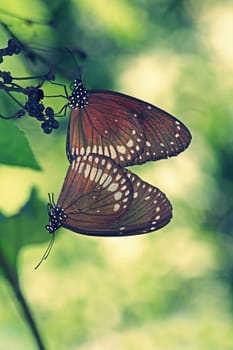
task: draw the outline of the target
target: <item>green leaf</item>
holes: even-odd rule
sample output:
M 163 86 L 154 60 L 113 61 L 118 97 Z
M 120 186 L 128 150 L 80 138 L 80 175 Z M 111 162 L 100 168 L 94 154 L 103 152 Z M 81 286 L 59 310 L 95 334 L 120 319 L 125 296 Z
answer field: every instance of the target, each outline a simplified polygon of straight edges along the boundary
M 8 165 L 18 166 L 31 168 L 35 170 L 42 170 L 35 158 L 29 143 L 24 133 L 10 121 L 2 120 L 0 118 L 0 163 Z
M 17 280 L 17 260 L 20 249 L 27 245 L 41 243 L 47 240 L 48 242 L 48 236 L 43 225 L 48 221 L 45 203 L 39 200 L 35 189 L 33 189 L 30 197 L 24 206 L 20 209 L 18 213 L 10 217 L 0 214 L 0 257 L 4 257 L 0 261 L 4 261 L 4 263 Z M 0 263 L 0 268 L 3 267 Z

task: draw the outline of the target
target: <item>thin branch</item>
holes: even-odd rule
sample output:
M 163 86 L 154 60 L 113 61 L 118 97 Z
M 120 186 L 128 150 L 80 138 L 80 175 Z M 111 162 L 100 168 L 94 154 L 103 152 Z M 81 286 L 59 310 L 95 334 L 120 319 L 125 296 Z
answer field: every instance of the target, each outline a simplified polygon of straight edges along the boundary
M 44 343 L 40 334 L 31 310 L 22 292 L 18 281 L 16 277 L 10 268 L 4 256 L 0 250 L 0 265 L 8 281 L 12 288 L 25 316 L 25 318 L 33 336 L 37 344 L 39 350 L 46 350 Z

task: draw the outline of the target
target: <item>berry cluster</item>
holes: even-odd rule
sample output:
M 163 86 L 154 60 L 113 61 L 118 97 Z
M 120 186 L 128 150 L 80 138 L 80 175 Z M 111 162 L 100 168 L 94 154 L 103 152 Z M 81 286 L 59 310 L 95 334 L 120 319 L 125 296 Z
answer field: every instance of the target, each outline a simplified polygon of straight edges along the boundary
M 21 118 L 27 112 L 29 116 L 37 119 L 41 123 L 41 127 L 46 134 L 50 134 L 53 129 L 57 129 L 59 125 L 58 121 L 55 119 L 54 110 L 50 107 L 45 107 L 42 101 L 44 97 L 44 91 L 41 89 L 45 81 L 51 81 L 55 79 L 55 78 L 51 71 L 46 74 L 40 76 L 36 76 L 28 78 L 13 77 L 10 72 L 0 71 L 0 89 L 4 90 L 21 108 L 14 113 L 10 116 L 6 116 L 0 115 L 0 118 L 5 119 L 14 119 Z M 8 47 L 0 49 L 0 64 L 3 60 L 3 56 L 9 56 L 20 53 L 21 49 L 20 45 L 15 38 L 8 41 Z M 27 80 L 29 79 L 39 79 L 40 83 L 35 86 L 30 86 L 24 87 L 20 85 L 15 81 L 23 80 Z M 25 104 L 21 103 L 18 99 L 16 99 L 12 92 L 16 93 L 23 94 L 27 99 Z
M 0 49 L 0 63 L 4 62 L 3 61 L 3 57 L 6 56 L 12 56 L 14 54 L 19 54 L 21 51 L 21 47 L 17 40 L 13 38 L 12 38 L 8 40 L 8 46 L 5 48 Z
M 44 98 L 44 94 L 43 90 L 38 87 L 27 87 L 26 89 L 28 93 L 28 100 L 25 105 L 25 109 L 31 117 L 35 117 L 37 120 L 42 122 L 41 127 L 43 129 L 44 133 L 49 134 L 51 133 L 53 129 L 58 129 L 59 125 L 58 121 L 55 119 L 54 114 L 54 110 L 50 107 L 45 108 L 44 104 L 40 101 Z

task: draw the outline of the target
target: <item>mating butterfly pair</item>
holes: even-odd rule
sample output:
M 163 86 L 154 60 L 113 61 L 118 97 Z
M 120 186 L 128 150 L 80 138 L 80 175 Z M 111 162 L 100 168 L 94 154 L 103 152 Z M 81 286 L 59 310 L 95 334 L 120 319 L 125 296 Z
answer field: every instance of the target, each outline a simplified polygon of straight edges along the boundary
M 86 91 L 80 80 L 75 80 L 72 94 L 67 104 L 71 109 L 67 138 L 67 154 L 70 164 L 57 204 L 54 203 L 54 199 L 50 197 L 49 210 L 49 223 L 46 227 L 49 233 L 53 233 L 61 226 L 80 233 L 98 236 L 117 236 L 141 234 L 154 231 L 164 226 L 172 219 L 172 207 L 165 194 L 155 187 L 148 184 L 128 170 L 124 169 L 124 166 L 140 164 L 150 160 L 162 159 L 177 155 L 188 147 L 191 140 L 191 135 L 188 129 L 178 120 L 164 111 L 152 105 L 132 97 L 111 91 L 97 90 Z

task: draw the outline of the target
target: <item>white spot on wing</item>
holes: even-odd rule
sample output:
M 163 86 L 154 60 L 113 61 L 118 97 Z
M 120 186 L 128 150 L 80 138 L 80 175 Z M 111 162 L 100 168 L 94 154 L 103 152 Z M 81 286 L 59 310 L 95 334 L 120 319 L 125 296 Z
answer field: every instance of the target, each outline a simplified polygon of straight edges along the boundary
M 107 166 L 108 171 L 109 170 L 112 168 L 112 164 L 109 162 L 108 162 L 106 168 Z
M 114 196 L 115 201 L 116 200 L 120 200 L 122 196 L 122 192 L 119 192 L 119 191 L 115 193 Z
M 122 175 L 121 174 L 117 174 L 115 178 L 116 181 L 119 181 L 121 179 Z
M 87 178 L 89 176 L 91 168 L 89 164 L 86 164 L 86 167 L 84 171 L 84 177 Z M 81 170 L 80 172 L 80 169 L 84 168 L 81 166 L 85 164 L 82 163 L 80 166 L 78 173 L 81 173 L 83 171 Z
M 116 152 L 113 146 L 111 145 L 110 144 L 109 148 L 111 156 L 111 158 L 115 159 L 117 156 Z
M 97 168 L 93 167 L 92 167 L 89 178 L 90 178 L 91 181 L 93 181 L 95 177 L 97 172 Z
M 81 163 L 79 167 L 79 163 L 76 163 L 75 171 L 76 170 L 77 171 L 78 169 L 78 173 L 81 174 L 83 172 L 84 164 L 85 163 Z M 90 167 L 88 164 L 89 168 L 90 168 Z
M 118 211 L 120 209 L 120 205 L 117 203 L 116 203 L 113 208 L 113 211 Z
M 107 189 L 108 191 L 113 192 L 117 190 L 119 186 L 120 185 L 116 183 L 112 183 Z
M 119 153 L 125 154 L 126 152 L 126 147 L 124 146 L 117 145 L 117 147 L 116 147 Z
M 110 156 L 109 150 L 107 146 L 105 146 L 104 149 L 104 153 L 106 156 Z
M 97 184 L 99 180 L 102 175 L 103 171 L 100 169 L 98 169 L 95 179 L 95 181 Z
M 127 143 L 126 145 L 129 147 L 132 147 L 133 145 L 133 140 L 131 138 Z

